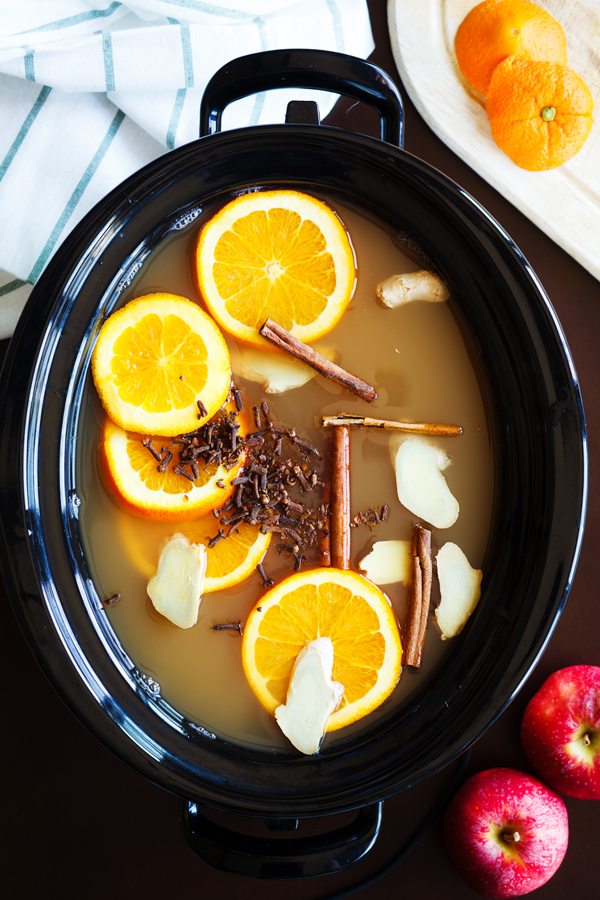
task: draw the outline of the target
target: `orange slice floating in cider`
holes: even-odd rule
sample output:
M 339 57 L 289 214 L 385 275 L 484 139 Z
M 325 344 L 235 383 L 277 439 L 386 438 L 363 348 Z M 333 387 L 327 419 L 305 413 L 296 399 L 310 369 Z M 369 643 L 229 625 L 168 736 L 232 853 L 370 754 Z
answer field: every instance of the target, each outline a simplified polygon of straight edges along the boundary
M 225 538 L 218 541 L 212 548 L 208 544 L 217 534 L 221 524 L 211 514 L 195 521 L 183 523 L 176 530 L 184 535 L 190 543 L 204 543 L 207 547 L 207 567 L 202 593 L 215 592 L 236 585 L 252 575 L 259 563 L 263 560 L 271 541 L 272 533 L 262 534 L 259 525 L 241 523 Z M 120 516 L 119 521 L 119 537 L 133 565 L 148 579 L 152 578 L 156 573 L 160 553 L 166 539 L 172 536 L 174 529 L 164 526 L 157 531 L 154 524 L 152 534 L 140 527 L 140 521 L 128 516 Z
M 224 505 L 234 490 L 232 482 L 240 472 L 244 456 L 240 453 L 239 462 L 228 471 L 226 466 L 213 463 L 206 465 L 202 457 L 198 458 L 198 477 L 193 480 L 175 470 L 179 464 L 177 444 L 173 445 L 169 436 L 152 437 L 151 444 L 155 452 L 164 459 L 166 451 L 170 450 L 173 455 L 164 472 L 159 472 L 157 459 L 144 443 L 149 437 L 136 432 L 126 431 L 107 418 L 100 448 L 100 468 L 106 485 L 120 507 L 129 513 L 140 518 L 173 522 L 200 518 L 213 509 Z M 242 417 L 239 434 L 243 436 L 246 432 Z M 230 401 L 224 408 L 229 412 L 233 407 Z M 191 474 L 189 466 L 185 466 L 186 471 Z
M 180 296 L 156 293 L 133 300 L 109 317 L 101 328 L 92 359 L 92 371 L 94 382 L 106 411 L 113 422 L 125 429 L 145 434 L 174 435 L 190 431 L 211 418 L 227 399 L 231 379 L 229 353 L 224 338 L 213 320 L 194 303 Z
M 355 278 L 354 255 L 347 235 L 339 219 L 327 205 L 311 196 L 295 191 L 266 191 L 246 194 L 226 205 L 202 229 L 197 247 L 196 256 L 199 289 L 208 309 L 224 330 L 245 342 L 272 349 L 268 341 L 259 335 L 258 330 L 269 317 L 304 342 L 315 339 L 329 331 L 337 322 L 346 308 L 354 290 Z
M 344 693 L 340 706 L 331 716 L 327 730 L 332 731 L 356 721 L 378 707 L 391 693 L 399 678 L 402 653 L 398 626 L 386 595 L 362 576 L 352 571 L 329 568 L 320 568 L 292 575 L 262 596 L 248 618 L 243 634 L 242 659 L 246 677 L 262 705 L 272 713 L 285 702 L 290 676 L 295 659 L 307 644 L 320 637 L 330 637 L 334 650 L 332 679 L 344 685 Z

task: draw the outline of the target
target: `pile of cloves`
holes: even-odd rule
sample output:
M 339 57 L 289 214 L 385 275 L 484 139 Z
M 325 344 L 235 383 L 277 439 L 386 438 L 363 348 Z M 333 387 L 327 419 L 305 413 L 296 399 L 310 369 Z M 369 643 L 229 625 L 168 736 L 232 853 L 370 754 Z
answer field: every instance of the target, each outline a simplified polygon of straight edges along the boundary
M 211 420 L 197 430 L 171 438 L 171 446 L 162 446 L 160 454 L 153 445 L 151 437 L 143 437 L 142 443 L 158 462 L 157 471 L 163 474 L 167 471 L 176 453 L 177 460 L 171 471 L 185 477 L 192 483 L 200 477 L 200 467 L 206 472 L 212 466 L 216 467 L 222 464 L 229 471 L 239 463 L 242 451 L 241 442 L 238 436 L 240 428 L 237 418 L 242 408 L 240 392 L 234 389 L 232 395 L 235 401 L 236 409 L 228 412 L 224 405 Z M 202 401 L 198 401 L 199 410 L 203 410 Z
M 261 532 L 279 534 L 282 540 L 277 549 L 292 556 L 294 570 L 298 571 L 306 557 L 304 551 L 318 544 L 318 533 L 328 526 L 328 509 L 321 503 L 316 509 L 303 502 L 303 495 L 324 487 L 318 471 L 307 463 L 309 459 L 320 460 L 320 454 L 313 445 L 299 437 L 294 430 L 278 426 L 272 420 L 267 402 L 253 408 L 256 431 L 242 437 L 237 419 L 243 407 L 240 391 L 233 386 L 230 395 L 236 408 L 228 412 L 225 406 L 208 422 L 195 431 L 172 438 L 171 447 L 163 446 L 159 454 L 149 437 L 142 438 L 142 443 L 158 462 L 157 471 L 166 473 L 176 452 L 178 458 L 170 471 L 184 476 L 193 484 L 201 472 L 222 465 L 229 471 L 241 462 L 243 467 L 232 482 L 235 492 L 224 506 L 213 511 L 221 526 L 208 545 L 211 549 L 241 524 L 259 525 Z
M 383 506 L 376 508 L 371 507 L 364 512 L 359 512 L 350 523 L 350 527 L 354 528 L 365 524 L 370 529 L 386 521 L 388 516 L 389 508 L 387 504 L 384 504 Z
M 256 431 L 239 440 L 246 454 L 242 470 L 232 483 L 236 488 L 235 493 L 221 509 L 213 510 L 213 515 L 219 519 L 224 538 L 241 523 L 260 525 L 261 533 L 278 533 L 283 540 L 277 546 L 278 551 L 288 553 L 293 557 L 293 569 L 298 572 L 305 558 L 305 551 L 318 544 L 318 532 L 326 526 L 327 520 L 321 505 L 316 509 L 302 501 L 303 495 L 323 486 L 318 470 L 307 463 L 310 458 L 320 459 L 320 454 L 313 445 L 299 437 L 294 430 L 277 426 L 271 418 L 267 402 L 253 408 Z M 296 500 L 290 495 L 294 488 Z

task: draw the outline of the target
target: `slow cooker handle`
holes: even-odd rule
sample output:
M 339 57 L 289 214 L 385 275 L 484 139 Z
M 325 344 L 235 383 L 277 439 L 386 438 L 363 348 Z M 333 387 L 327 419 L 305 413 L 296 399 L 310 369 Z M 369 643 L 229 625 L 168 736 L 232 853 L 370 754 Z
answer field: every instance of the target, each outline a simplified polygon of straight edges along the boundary
M 213 867 L 238 875 L 280 880 L 309 878 L 339 872 L 352 865 L 360 859 L 371 849 L 379 834 L 382 819 L 383 801 L 360 808 L 357 818 L 349 824 L 331 832 L 313 837 L 293 838 L 260 838 L 235 832 L 221 826 L 205 817 L 199 804 L 181 799 L 180 810 L 181 825 L 188 844 L 199 857 Z
M 269 90 L 283 88 L 302 88 L 322 90 L 345 95 L 374 107 L 381 117 L 381 140 L 403 147 L 403 105 L 398 89 L 388 75 L 377 66 L 365 60 L 344 54 L 329 51 L 308 49 L 288 49 L 262 52 L 237 58 L 228 63 L 215 73 L 207 85 L 202 99 L 200 113 L 200 138 L 220 131 L 223 110 L 231 103 L 244 97 Z

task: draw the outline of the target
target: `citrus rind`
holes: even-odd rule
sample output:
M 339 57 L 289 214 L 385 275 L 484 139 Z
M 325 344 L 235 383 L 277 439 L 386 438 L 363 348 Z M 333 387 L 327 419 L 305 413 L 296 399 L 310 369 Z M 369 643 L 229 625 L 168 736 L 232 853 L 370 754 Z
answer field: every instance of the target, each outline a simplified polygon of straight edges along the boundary
M 559 22 L 544 8 L 527 0 L 487 0 L 476 6 L 468 13 L 459 26 L 455 38 L 455 51 L 460 70 L 467 83 L 482 96 L 486 96 L 494 68 L 508 57 L 517 57 L 523 60 L 544 60 L 567 65 L 567 46 L 565 33 Z
M 487 106 L 492 135 L 499 148 L 511 158 L 516 165 L 528 171 L 548 170 L 562 165 L 578 153 L 588 137 L 593 124 L 593 98 L 585 82 L 569 67 L 545 61 L 525 61 L 510 57 L 496 67 L 490 83 Z M 551 109 L 552 116 L 548 121 L 542 114 L 544 109 Z

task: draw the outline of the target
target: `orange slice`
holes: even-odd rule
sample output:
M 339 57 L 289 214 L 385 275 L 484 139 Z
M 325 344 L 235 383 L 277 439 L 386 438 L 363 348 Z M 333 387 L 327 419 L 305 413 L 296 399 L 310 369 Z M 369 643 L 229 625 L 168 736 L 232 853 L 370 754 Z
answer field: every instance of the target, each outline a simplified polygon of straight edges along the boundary
M 271 533 L 265 535 L 260 532 L 261 527 L 242 523 L 226 538 L 221 540 L 212 548 L 208 548 L 207 569 L 204 586 L 204 592 L 214 592 L 235 585 L 249 577 L 264 558 L 272 537 Z M 205 529 L 192 532 L 190 539 L 197 543 L 204 542 L 207 546 L 210 539 L 217 533 L 218 525 L 213 516 L 210 523 L 207 516 Z
M 345 690 L 340 706 L 331 716 L 327 730 L 332 731 L 352 723 L 377 708 L 394 689 L 400 673 L 402 652 L 398 626 L 386 595 L 362 576 L 352 571 L 329 568 L 320 568 L 292 575 L 262 596 L 247 620 L 242 643 L 242 660 L 246 677 L 262 705 L 272 713 L 285 702 L 291 670 L 298 654 L 307 644 L 319 637 L 330 637 L 334 648 L 333 680 L 343 683 Z
M 199 290 L 209 310 L 223 329 L 244 342 L 273 349 L 268 341 L 258 334 L 258 330 L 269 317 L 305 342 L 314 339 L 332 329 L 346 308 L 354 290 L 355 274 L 354 255 L 344 228 L 334 212 L 322 202 L 308 195 L 294 191 L 266 191 L 246 194 L 229 203 L 214 216 L 201 231 L 196 252 Z
M 199 459 L 199 476 L 193 483 L 187 477 L 172 471 L 179 461 L 176 452 L 165 473 L 159 473 L 157 460 L 142 442 L 144 435 L 122 429 L 107 418 L 100 448 L 100 468 L 106 485 L 120 507 L 129 513 L 140 518 L 175 522 L 199 518 L 214 508 L 222 506 L 235 490 L 231 483 L 242 467 L 242 460 L 228 472 L 225 466 L 214 464 L 205 467 Z M 152 439 L 153 446 L 159 454 L 163 446 L 173 451 L 177 450 L 177 445 L 171 445 L 170 438 L 159 436 Z M 239 434 L 245 433 L 242 426 Z
M 204 585 L 204 593 L 214 592 L 236 585 L 251 575 L 264 557 L 271 541 L 272 534 L 262 534 L 259 527 L 242 522 L 228 537 L 219 541 L 214 547 L 207 550 L 207 568 Z M 130 516 L 119 516 L 119 534 L 127 553 L 135 566 L 148 580 L 156 574 L 159 556 L 165 540 L 172 536 L 173 530 L 171 526 L 154 524 L 151 531 L 140 526 L 140 522 Z M 209 541 L 216 536 L 220 525 L 213 515 L 208 515 L 197 521 L 182 524 L 177 530 L 188 538 L 190 543 L 203 543 L 208 546 Z
M 229 354 L 224 338 L 213 320 L 194 303 L 185 298 L 169 294 L 151 294 L 132 301 L 109 317 L 100 331 L 92 359 L 92 371 L 94 382 L 106 410 L 111 419 L 122 428 L 147 434 L 174 435 L 190 431 L 207 421 L 225 403 L 229 390 L 231 376 Z M 198 420 L 198 400 L 204 406 L 207 414 Z

